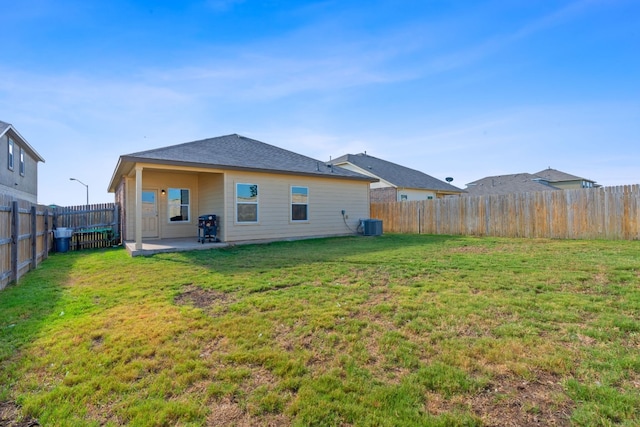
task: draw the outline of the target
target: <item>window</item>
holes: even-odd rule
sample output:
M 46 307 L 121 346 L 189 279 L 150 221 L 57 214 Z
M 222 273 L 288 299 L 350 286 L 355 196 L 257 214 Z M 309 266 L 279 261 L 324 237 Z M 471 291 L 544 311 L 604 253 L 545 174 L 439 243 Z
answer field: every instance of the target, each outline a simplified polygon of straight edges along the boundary
M 408 196 L 404 194 L 401 194 L 400 197 L 400 201 L 406 201 L 408 200 Z
M 308 221 L 308 187 L 291 186 L 291 221 Z
M 15 169 L 14 168 L 14 142 L 10 137 L 8 140 L 8 168 L 11 170 Z
M 20 175 L 24 176 L 25 174 L 25 161 L 24 152 L 22 148 L 20 148 L 19 168 L 19 171 Z
M 254 184 L 241 184 L 239 182 L 236 186 L 236 217 L 238 223 L 247 222 L 258 222 L 258 185 Z
M 188 189 L 184 189 L 168 188 L 168 204 L 169 222 L 188 222 L 190 219 L 190 195 Z

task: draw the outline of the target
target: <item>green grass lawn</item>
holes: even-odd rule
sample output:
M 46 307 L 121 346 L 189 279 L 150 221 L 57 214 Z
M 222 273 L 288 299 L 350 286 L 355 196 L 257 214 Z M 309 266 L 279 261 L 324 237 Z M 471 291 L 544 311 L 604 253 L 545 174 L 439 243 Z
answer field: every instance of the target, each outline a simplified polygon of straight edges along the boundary
M 354 237 L 288 242 L 132 258 L 122 249 L 55 254 L 19 283 L 0 292 L 0 425 L 20 425 L 36 418 L 42 425 L 182 425 L 409 426 L 640 425 L 640 242 L 532 240 L 414 235 L 386 235 L 374 238 Z

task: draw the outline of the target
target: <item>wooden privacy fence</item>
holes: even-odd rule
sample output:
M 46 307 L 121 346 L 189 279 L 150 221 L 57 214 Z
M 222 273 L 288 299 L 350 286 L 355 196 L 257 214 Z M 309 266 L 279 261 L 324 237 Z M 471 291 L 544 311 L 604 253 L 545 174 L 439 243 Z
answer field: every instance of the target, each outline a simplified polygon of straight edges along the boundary
M 416 233 L 462 235 L 542 238 L 633 240 L 640 239 L 640 185 L 625 186 L 498 195 L 450 197 L 439 199 L 405 202 L 375 203 L 371 204 L 371 217 L 382 220 L 384 231 L 402 233 Z
M 61 207 L 55 207 L 53 220 L 54 228 L 64 227 L 73 229 L 73 235 L 71 239 L 69 249 L 74 250 L 109 247 L 120 244 L 119 223 L 119 213 L 118 206 L 114 203 L 101 204 Z
M 40 262 L 48 257 L 49 252 L 54 249 L 55 240 L 53 230 L 60 227 L 73 228 L 73 235 L 69 246 L 71 250 L 108 247 L 120 244 L 119 225 L 119 212 L 116 204 L 101 204 L 85 206 L 59 207 L 50 207 L 33 204 L 27 201 L 15 200 L 9 196 L 0 194 L 0 291 L 10 283 L 17 280 L 30 270 L 35 269 Z
M 50 209 L 45 206 L 37 205 L 24 201 L 17 201 L 6 195 L 0 195 L 0 290 L 5 288 L 9 283 L 16 281 L 30 270 L 35 269 L 40 262 L 48 257 L 48 253 L 52 248 L 52 240 L 51 235 L 53 214 Z

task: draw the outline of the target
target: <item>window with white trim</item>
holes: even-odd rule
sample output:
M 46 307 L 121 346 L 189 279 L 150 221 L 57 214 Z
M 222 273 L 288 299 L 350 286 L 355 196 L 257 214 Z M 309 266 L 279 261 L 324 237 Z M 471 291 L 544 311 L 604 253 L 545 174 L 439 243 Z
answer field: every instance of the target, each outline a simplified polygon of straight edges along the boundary
M 190 222 L 190 193 L 189 189 L 173 188 L 169 188 L 167 192 L 168 194 L 168 206 L 169 222 Z
M 292 186 L 291 189 L 291 221 L 308 221 L 308 202 L 309 192 L 308 187 Z
M 21 176 L 24 176 L 25 174 L 25 162 L 24 151 L 21 147 L 20 149 L 19 166 L 19 172 Z
M 14 141 L 10 138 L 8 138 L 8 168 L 11 170 L 15 169 L 14 168 Z
M 239 223 L 258 223 L 258 184 L 240 183 L 236 183 L 236 221 Z

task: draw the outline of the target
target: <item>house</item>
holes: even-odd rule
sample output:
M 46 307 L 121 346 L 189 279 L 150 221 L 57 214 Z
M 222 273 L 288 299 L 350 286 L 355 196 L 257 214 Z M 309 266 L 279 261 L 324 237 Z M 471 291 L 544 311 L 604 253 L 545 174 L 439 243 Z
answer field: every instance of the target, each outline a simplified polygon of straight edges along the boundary
M 547 191 L 558 191 L 559 189 L 541 181 L 536 175 L 525 173 L 516 174 L 493 176 L 486 177 L 467 184 L 466 195 L 470 196 L 497 195 L 517 193 Z
M 595 181 L 566 173 L 550 167 L 534 174 L 539 177 L 540 181 L 557 188 L 562 189 L 596 188 L 601 186 L 595 183 Z
M 44 162 L 43 158 L 11 124 L 0 121 L 0 143 L 3 148 L 1 149 L 5 156 L 4 166 L 0 166 L 0 194 L 4 194 L 16 199 L 25 200 L 32 203 L 37 203 L 38 177 L 37 168 L 39 162 Z
M 521 173 L 506 175 L 491 176 L 480 179 L 467 184 L 467 195 L 472 196 L 476 196 L 493 194 L 497 195 L 504 194 L 544 191 L 556 191 L 565 189 L 586 188 L 599 187 L 594 181 L 568 174 L 554 169 L 549 168 L 535 174 Z
M 334 165 L 376 178 L 380 181 L 372 183 L 370 189 L 372 202 L 405 201 L 432 199 L 455 195 L 459 197 L 464 191 L 448 183 L 437 179 L 422 172 L 371 156 L 365 153 L 356 154 L 347 154 L 330 161 Z
M 218 222 L 218 238 L 224 242 L 290 239 L 351 234 L 357 229 L 360 219 L 369 218 L 369 184 L 375 179 L 243 136 L 232 134 L 120 156 L 108 188 L 109 192 L 115 193 L 116 203 L 121 207 L 123 228 L 121 232 L 124 240 L 135 241 L 136 250 L 142 249 L 142 239 L 158 239 L 198 237 L 198 220 L 200 215 L 216 215 Z

